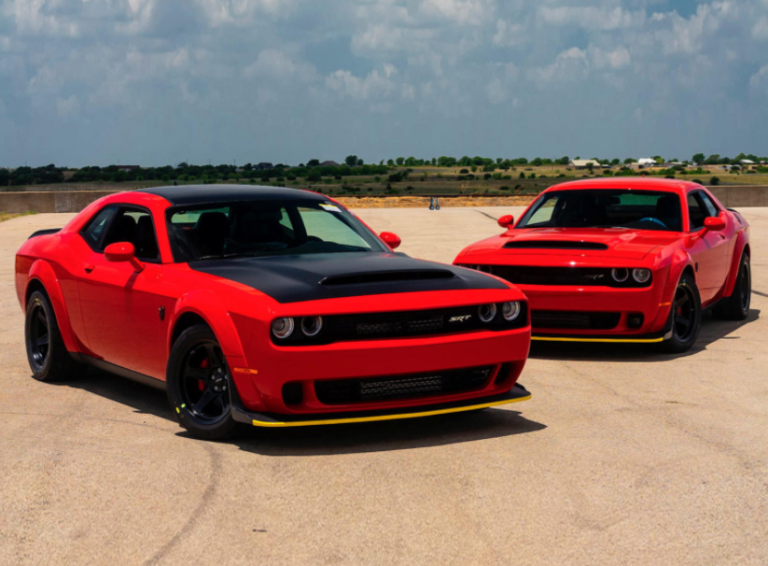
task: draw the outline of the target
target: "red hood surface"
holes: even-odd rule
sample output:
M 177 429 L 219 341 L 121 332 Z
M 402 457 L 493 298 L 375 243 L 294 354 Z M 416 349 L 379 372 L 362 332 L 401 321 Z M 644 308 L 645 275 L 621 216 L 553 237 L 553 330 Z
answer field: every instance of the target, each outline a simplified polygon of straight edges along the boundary
M 529 255 L 543 255 L 615 258 L 638 260 L 644 259 L 653 249 L 673 243 L 681 236 L 677 233 L 640 230 L 589 228 L 585 229 L 565 228 L 531 228 L 509 231 L 503 235 L 484 240 L 466 249 L 461 255 L 465 256 L 492 253 L 498 257 Z M 572 249 L 564 246 L 582 243 L 587 247 L 591 244 L 604 249 Z M 508 244 L 526 246 L 518 248 L 506 247 Z M 564 247 L 558 249 L 558 243 L 562 243 Z M 541 243 L 541 247 L 537 247 L 536 243 Z

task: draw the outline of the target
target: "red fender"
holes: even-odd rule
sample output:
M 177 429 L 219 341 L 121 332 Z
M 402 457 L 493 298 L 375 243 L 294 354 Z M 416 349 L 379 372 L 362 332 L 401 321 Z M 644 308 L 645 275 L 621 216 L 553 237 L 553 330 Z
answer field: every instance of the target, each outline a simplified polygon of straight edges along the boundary
M 746 230 L 741 230 L 738 235 L 737 241 L 734 247 L 734 251 L 731 262 L 722 297 L 730 297 L 733 293 L 737 278 L 741 259 L 745 248 L 748 244 L 748 239 Z
M 238 333 L 230 315 L 217 294 L 208 290 L 196 290 L 182 296 L 176 303 L 168 328 L 167 345 L 167 350 L 169 354 L 172 346 L 173 331 L 179 318 L 185 313 L 190 312 L 197 314 L 210 326 L 217 338 L 225 356 L 229 357 L 244 357 L 243 348 Z
M 46 260 L 37 260 L 32 265 L 29 271 L 29 275 L 22 296 L 26 296 L 27 290 L 31 281 L 36 280 L 40 281 L 43 285 L 52 305 L 55 314 L 61 337 L 67 350 L 71 352 L 78 352 L 77 342 L 72 331 L 68 312 L 58 283 L 58 279 L 51 265 Z M 24 308 L 26 311 L 26 304 Z
M 666 325 L 678 283 L 684 271 L 690 266 L 694 274 L 694 281 L 696 277 L 692 259 L 689 254 L 681 250 L 676 250 L 670 260 L 669 272 L 666 278 L 665 288 L 662 297 L 662 301 L 659 307 L 656 319 L 654 322 L 653 328 L 661 329 Z

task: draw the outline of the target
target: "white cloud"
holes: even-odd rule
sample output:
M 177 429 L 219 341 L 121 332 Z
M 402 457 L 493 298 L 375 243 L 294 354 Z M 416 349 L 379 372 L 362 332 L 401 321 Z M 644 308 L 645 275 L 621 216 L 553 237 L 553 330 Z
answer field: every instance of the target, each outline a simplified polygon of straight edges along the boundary
M 282 51 L 274 49 L 268 49 L 261 52 L 255 62 L 244 69 L 243 76 L 248 79 L 259 78 L 270 78 L 288 82 L 292 81 L 305 82 L 310 82 L 316 79 L 317 74 L 315 69 L 312 65 L 302 62 L 295 61 L 286 53 Z
M 631 62 L 631 56 L 629 50 L 623 46 L 619 46 L 610 51 L 597 48 L 588 49 L 592 66 L 596 69 L 602 69 L 606 68 L 613 69 L 620 69 L 629 66 Z
M 421 5 L 421 10 L 425 15 L 446 19 L 461 25 L 478 25 L 492 18 L 495 10 L 495 0 L 424 0 Z
M 56 107 L 59 117 L 63 118 L 67 118 L 78 115 L 80 107 L 78 99 L 75 95 L 71 95 L 67 98 L 57 98 L 56 103 Z
M 589 69 L 589 61 L 587 57 L 586 52 L 576 47 L 573 47 L 558 54 L 555 60 L 552 64 L 543 67 L 531 69 L 529 72 L 531 78 L 543 84 L 555 82 L 573 82 L 587 77 Z
M 527 38 L 526 28 L 523 24 L 517 23 L 509 23 L 501 19 L 496 22 L 496 32 L 493 36 L 492 40 L 494 45 L 504 47 L 514 46 L 524 44 Z
M 641 26 L 645 21 L 646 17 L 644 11 L 629 12 L 618 6 L 612 9 L 606 9 L 594 6 L 581 7 L 567 6 L 559 7 L 544 7 L 540 9 L 540 16 L 545 23 L 557 26 L 577 26 L 589 30 L 611 30 Z
M 394 78 L 397 72 L 396 68 L 390 64 L 384 64 L 382 73 L 375 69 L 364 78 L 356 77 L 348 70 L 339 70 L 326 77 L 325 84 L 331 90 L 357 100 L 366 100 L 376 98 L 385 98 L 393 94 L 396 90 L 396 85 Z
M 768 39 L 768 17 L 761 17 L 752 29 L 752 36 L 756 39 L 760 40 L 764 40 Z

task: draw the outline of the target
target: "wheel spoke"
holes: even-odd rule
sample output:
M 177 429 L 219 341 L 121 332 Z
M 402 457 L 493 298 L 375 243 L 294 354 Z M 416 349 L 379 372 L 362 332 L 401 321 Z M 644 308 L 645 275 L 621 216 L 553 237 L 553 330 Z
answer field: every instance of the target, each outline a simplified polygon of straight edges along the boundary
M 684 317 L 680 316 L 679 315 L 676 319 L 676 324 L 683 326 L 683 330 L 688 330 L 691 324 L 690 320 Z
M 222 364 L 218 354 L 216 348 L 213 344 L 207 344 L 204 346 L 211 366 L 213 368 L 220 367 Z
M 208 382 L 209 380 L 209 370 L 201 368 L 188 367 L 185 370 L 185 377 L 201 381 Z
M 47 328 L 48 326 L 48 321 L 43 310 L 41 308 L 37 313 L 37 317 L 40 322 Z
M 688 302 L 688 296 L 689 295 L 685 294 L 683 296 L 678 299 L 675 303 L 676 308 L 680 308 Z
M 47 346 L 49 343 L 49 337 L 47 333 L 37 339 L 36 343 L 38 347 Z
M 218 397 L 218 394 L 214 392 L 212 388 L 208 387 L 203 394 L 200 399 L 193 407 L 196 412 L 201 413 L 203 409 L 209 405 L 214 399 Z

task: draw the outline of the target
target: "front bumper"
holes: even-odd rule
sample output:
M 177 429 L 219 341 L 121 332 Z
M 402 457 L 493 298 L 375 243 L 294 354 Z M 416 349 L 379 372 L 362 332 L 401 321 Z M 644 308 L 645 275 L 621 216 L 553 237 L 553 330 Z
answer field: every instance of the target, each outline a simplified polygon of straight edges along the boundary
M 232 401 L 232 415 L 235 421 L 263 428 L 276 428 L 299 427 L 385 421 L 409 419 L 471 411 L 529 400 L 532 395 L 521 385 L 516 383 L 509 392 L 481 398 L 467 399 L 450 403 L 434 404 L 418 407 L 403 407 L 383 410 L 316 414 L 289 414 L 259 413 L 246 410 L 234 395 Z

